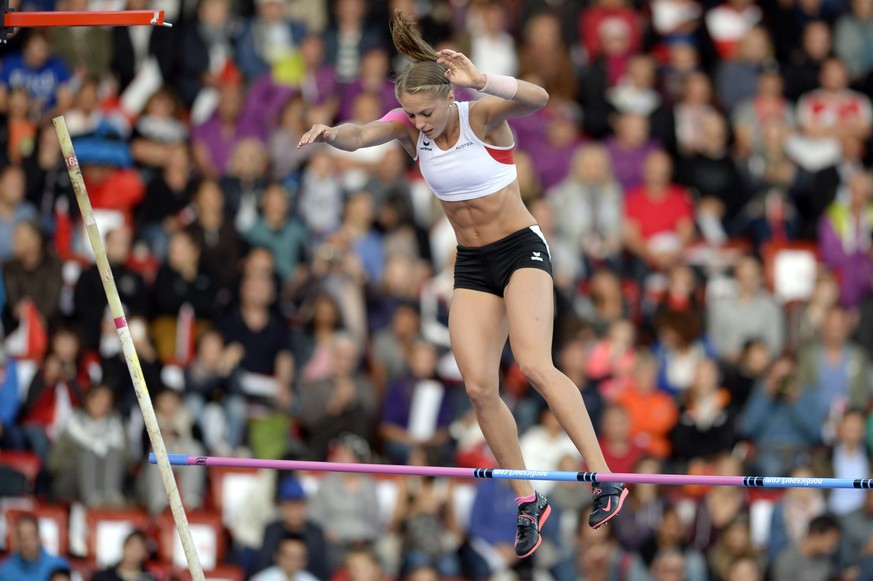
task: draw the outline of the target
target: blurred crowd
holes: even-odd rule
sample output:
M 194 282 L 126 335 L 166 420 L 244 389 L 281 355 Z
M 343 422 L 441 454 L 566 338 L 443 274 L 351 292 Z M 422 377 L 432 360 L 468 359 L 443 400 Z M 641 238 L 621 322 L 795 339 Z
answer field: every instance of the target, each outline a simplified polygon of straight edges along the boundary
M 199 0 L 21 0 L 19 10 L 163 9 L 174 27 L 63 28 L 18 30 L 0 52 L 0 310 L 3 328 L 0 452 L 27 451 L 39 458 L 39 475 L 19 490 L 5 473 L 3 494 L 91 508 L 140 507 L 156 518 L 168 509 L 159 473 L 147 460 L 149 442 L 51 118 L 65 116 L 166 447 L 170 453 L 477 467 L 495 465 L 467 402 L 447 337 L 455 237 L 412 161 L 396 142 L 351 153 L 295 145 L 312 123 L 368 123 L 396 107 L 391 74 L 404 65 L 388 39 L 388 16 L 397 8 L 414 15 L 429 43 L 464 51 L 483 72 L 516 76 L 547 88 L 551 102 L 536 114 L 513 121 L 521 195 L 550 241 L 556 293 L 555 362 L 580 388 L 613 472 L 868 478 L 873 437 L 873 200 L 871 136 L 873 129 L 873 0 Z M 594 532 L 585 526 L 590 486 L 537 482 L 556 510 L 536 557 L 519 562 L 512 551 L 516 508 L 510 488 L 501 481 L 462 483 L 436 478 L 398 478 L 387 498 L 373 476 L 264 473 L 224 531 L 229 543 L 224 560 L 255 580 L 505 579 L 706 581 L 873 580 L 873 492 L 841 490 L 631 486 L 629 502 L 611 526 Z M 525 381 L 507 348 L 500 370 L 502 393 L 516 417 L 529 469 L 578 471 L 586 466 L 539 396 Z M 71 555 L 50 556 L 40 547 L 36 521 L 23 517 L 11 528 L 0 579 L 64 579 Z M 94 580 L 160 578 L 149 530 L 130 533 L 118 562 Z M 188 510 L 217 510 L 206 470 L 180 467 L 175 473 Z M 480 97 L 470 90 L 456 91 L 462 101 Z

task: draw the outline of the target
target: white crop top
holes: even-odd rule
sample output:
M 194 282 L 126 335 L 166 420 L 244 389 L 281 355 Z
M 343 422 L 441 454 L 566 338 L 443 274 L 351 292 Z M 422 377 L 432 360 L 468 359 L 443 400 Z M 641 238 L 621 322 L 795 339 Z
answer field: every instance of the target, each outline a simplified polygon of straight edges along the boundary
M 416 159 L 419 163 L 420 170 L 428 186 L 441 201 L 464 201 L 482 197 L 498 192 L 517 178 L 517 170 L 514 162 L 513 145 L 506 147 L 487 145 L 475 135 L 469 124 L 469 102 L 455 102 L 459 112 L 460 134 L 457 142 L 449 150 L 442 150 L 430 139 L 420 132 L 416 147 Z

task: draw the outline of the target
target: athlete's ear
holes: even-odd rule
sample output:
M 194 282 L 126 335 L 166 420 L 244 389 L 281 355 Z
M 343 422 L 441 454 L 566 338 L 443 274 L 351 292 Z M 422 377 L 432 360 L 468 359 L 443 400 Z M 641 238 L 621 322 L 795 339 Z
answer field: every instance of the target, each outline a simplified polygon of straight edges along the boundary
M 455 99 L 455 95 L 453 90 L 450 90 L 448 97 L 449 104 L 450 106 L 454 103 Z

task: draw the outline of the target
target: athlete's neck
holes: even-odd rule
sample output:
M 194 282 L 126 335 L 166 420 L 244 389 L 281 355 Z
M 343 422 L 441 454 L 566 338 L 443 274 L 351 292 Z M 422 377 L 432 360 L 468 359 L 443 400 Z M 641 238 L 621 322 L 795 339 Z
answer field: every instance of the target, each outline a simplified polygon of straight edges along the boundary
M 453 101 L 449 109 L 448 121 L 445 130 L 437 137 L 434 140 L 440 148 L 445 149 L 455 144 L 458 139 L 460 131 L 460 112 Z

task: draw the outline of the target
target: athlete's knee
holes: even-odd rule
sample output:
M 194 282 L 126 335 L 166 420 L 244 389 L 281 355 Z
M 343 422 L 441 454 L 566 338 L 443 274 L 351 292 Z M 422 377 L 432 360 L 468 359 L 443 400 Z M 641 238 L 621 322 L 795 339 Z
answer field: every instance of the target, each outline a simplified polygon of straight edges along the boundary
M 474 406 L 479 407 L 485 406 L 499 399 L 499 383 L 497 378 L 469 376 L 464 376 L 464 381 L 467 394 Z
M 522 374 L 539 392 L 546 388 L 552 383 L 551 379 L 557 371 L 552 362 L 546 358 L 538 357 L 516 356 L 516 362 Z

